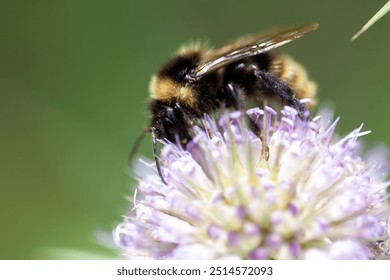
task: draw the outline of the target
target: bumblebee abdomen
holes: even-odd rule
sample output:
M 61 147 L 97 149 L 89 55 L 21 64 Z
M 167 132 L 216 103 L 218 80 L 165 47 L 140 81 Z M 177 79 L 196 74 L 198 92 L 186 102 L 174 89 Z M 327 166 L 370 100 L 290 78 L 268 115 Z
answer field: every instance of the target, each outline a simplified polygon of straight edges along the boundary
M 309 98 L 311 101 L 306 105 L 309 107 L 315 106 L 317 102 L 316 97 L 316 93 L 317 87 L 316 83 L 309 79 L 308 75 L 304 67 L 292 58 L 286 55 L 282 54 L 277 54 L 271 62 L 270 62 L 268 71 L 272 74 L 276 76 L 281 80 L 287 83 L 294 91 L 296 95 L 296 98 L 300 99 Z

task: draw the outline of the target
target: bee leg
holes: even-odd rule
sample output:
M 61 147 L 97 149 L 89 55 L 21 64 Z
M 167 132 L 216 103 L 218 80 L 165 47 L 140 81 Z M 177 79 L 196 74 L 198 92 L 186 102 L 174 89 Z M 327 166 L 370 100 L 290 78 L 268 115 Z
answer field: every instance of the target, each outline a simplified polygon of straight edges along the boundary
M 165 180 L 162 174 L 162 173 L 159 161 L 157 154 L 157 149 L 156 144 L 157 140 L 155 132 L 156 129 L 153 126 L 151 130 L 152 138 L 153 152 L 156 165 L 157 170 L 162 182 L 166 185 L 168 185 Z
M 275 76 L 271 74 L 264 71 L 256 71 L 255 74 L 261 81 L 261 88 L 268 92 L 275 94 L 282 98 L 284 100 L 288 101 L 292 107 L 298 111 L 298 116 L 302 119 L 307 117 L 305 113 L 308 109 L 296 98 L 294 92 L 290 86 Z
M 258 124 L 246 114 L 245 109 L 247 108 L 244 108 L 243 103 L 240 99 L 239 93 L 238 93 L 236 88 L 233 83 L 228 83 L 226 87 L 227 99 L 229 100 L 229 104 L 233 106 L 235 110 L 241 110 L 251 130 L 255 135 L 260 136 L 261 132 L 261 131 Z

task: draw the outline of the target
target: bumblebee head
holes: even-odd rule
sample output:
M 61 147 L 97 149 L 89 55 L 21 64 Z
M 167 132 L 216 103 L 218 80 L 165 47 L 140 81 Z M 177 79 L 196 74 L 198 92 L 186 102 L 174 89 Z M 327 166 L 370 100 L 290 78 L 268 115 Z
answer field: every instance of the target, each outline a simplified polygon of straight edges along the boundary
M 151 115 L 151 120 L 150 127 L 155 129 L 155 134 L 158 139 L 166 139 L 171 142 L 175 143 L 179 140 L 182 144 L 186 144 L 191 138 L 190 134 L 190 130 L 192 126 L 191 120 L 187 113 L 177 103 L 171 106 L 158 100 L 152 100 L 149 104 L 149 108 Z

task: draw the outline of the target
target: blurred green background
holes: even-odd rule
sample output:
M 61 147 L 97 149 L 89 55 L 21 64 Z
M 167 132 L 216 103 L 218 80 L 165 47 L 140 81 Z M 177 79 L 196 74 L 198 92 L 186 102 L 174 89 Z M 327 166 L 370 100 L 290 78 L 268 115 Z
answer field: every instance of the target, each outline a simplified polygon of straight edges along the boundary
M 320 29 L 308 36 L 282 48 L 304 64 L 319 85 L 319 95 L 322 103 L 331 102 L 341 117 L 338 133 L 344 133 L 364 123 L 373 133 L 365 138 L 369 146 L 377 142 L 390 143 L 390 131 L 388 127 L 390 96 L 390 15 L 386 16 L 353 43 L 350 38 L 386 1 L 361 0 L 357 1 L 262 0 L 248 1 L 186 1 L 74 0 L 61 1 L 49 0 L 22 1 L 0 0 L 0 129 L 1 180 L 0 205 L 0 259 L 113 258 L 119 253 L 103 246 L 97 240 L 96 233 L 102 231 L 111 232 L 129 205 L 125 198 L 135 183 L 127 173 L 126 164 L 128 154 L 135 139 L 147 123 L 145 108 L 150 77 L 181 44 L 199 38 L 207 38 L 211 44 L 220 45 L 238 36 L 271 27 L 319 21 Z M 150 139 L 146 138 L 139 152 L 150 155 Z

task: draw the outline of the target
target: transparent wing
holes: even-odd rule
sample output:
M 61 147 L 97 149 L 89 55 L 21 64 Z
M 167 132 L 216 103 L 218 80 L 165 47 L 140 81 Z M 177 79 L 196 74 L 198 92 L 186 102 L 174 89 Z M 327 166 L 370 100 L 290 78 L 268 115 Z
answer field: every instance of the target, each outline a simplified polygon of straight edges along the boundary
M 205 55 L 204 61 L 194 70 L 193 79 L 197 80 L 209 73 L 215 71 L 239 60 L 255 55 L 267 52 L 299 38 L 317 29 L 318 23 L 313 22 L 302 27 L 268 31 L 256 35 L 245 37 L 232 43 L 218 49 L 212 51 Z

